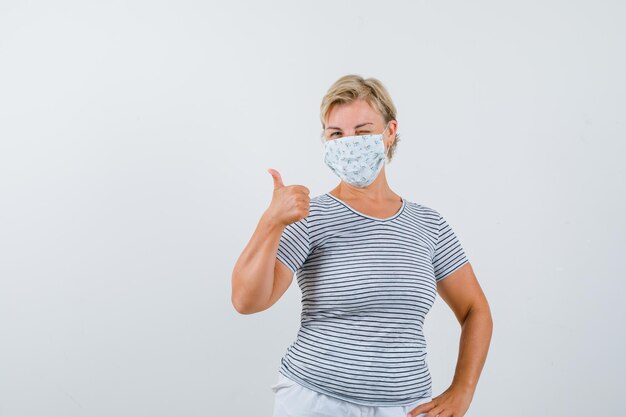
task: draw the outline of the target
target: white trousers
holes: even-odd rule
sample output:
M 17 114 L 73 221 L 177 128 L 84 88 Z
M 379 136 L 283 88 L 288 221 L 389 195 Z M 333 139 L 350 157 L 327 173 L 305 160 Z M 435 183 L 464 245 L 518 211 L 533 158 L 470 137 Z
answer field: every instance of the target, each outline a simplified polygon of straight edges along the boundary
M 274 406 L 273 417 L 406 417 L 408 412 L 412 410 L 420 404 L 431 401 L 433 398 L 424 398 L 406 406 L 367 406 L 344 401 L 334 397 L 319 393 L 301 385 L 283 375 L 279 372 L 277 383 L 270 386 L 274 394 Z M 426 416 L 426 412 L 418 415 L 420 417 Z

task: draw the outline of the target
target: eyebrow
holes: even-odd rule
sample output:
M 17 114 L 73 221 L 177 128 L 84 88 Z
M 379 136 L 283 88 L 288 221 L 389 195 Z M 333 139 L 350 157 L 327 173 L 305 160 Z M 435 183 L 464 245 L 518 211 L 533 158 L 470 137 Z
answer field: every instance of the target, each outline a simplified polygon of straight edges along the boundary
M 374 124 L 371 122 L 367 122 L 355 126 L 355 129 L 362 127 L 369 124 Z M 342 130 L 341 128 L 337 127 L 327 127 L 325 130 L 331 129 Z

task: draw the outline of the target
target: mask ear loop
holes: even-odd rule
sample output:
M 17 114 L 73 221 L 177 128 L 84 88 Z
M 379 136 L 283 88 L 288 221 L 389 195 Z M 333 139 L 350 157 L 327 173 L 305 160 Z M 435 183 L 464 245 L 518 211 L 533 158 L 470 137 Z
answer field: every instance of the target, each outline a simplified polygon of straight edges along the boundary
M 386 162 L 388 161 L 389 157 L 389 152 L 391 145 L 391 144 L 387 147 L 385 147 L 385 152 Z M 383 135 L 383 146 L 384 144 L 384 133 L 387 129 L 388 126 L 390 122 L 388 122 L 385 128 L 382 133 Z

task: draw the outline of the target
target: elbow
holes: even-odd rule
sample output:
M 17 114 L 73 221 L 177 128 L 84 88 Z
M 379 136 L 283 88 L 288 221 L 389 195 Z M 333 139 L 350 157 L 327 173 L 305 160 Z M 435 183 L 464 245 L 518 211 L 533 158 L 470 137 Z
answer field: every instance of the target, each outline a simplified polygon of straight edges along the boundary
M 231 303 L 236 311 L 241 314 L 250 314 L 250 313 L 242 296 L 239 283 L 240 281 L 238 278 L 237 267 L 235 267 L 232 273 L 231 278 L 232 291 L 231 292 Z
M 249 315 L 257 313 L 264 311 L 267 307 L 246 301 L 241 299 L 242 298 L 237 298 L 233 296 L 231 299 L 231 303 L 237 312 L 243 315 Z
M 252 314 L 258 312 L 251 303 L 249 298 L 234 286 L 233 287 L 231 298 L 231 302 L 234 308 L 239 314 L 246 315 Z
M 246 315 L 253 314 L 255 311 L 248 305 L 242 301 L 233 294 L 231 298 L 231 302 L 234 308 L 239 314 Z
M 242 315 L 250 315 L 264 310 L 265 303 L 259 303 L 258 296 L 248 290 L 244 284 L 245 280 L 240 279 L 241 277 L 235 269 L 232 276 L 232 287 L 231 302 L 235 310 Z
M 243 314 L 250 314 L 250 310 L 249 307 L 245 301 L 244 297 L 242 295 L 240 290 L 236 284 L 236 279 L 233 273 L 232 280 L 232 285 L 231 302 L 234 308 L 238 313 Z

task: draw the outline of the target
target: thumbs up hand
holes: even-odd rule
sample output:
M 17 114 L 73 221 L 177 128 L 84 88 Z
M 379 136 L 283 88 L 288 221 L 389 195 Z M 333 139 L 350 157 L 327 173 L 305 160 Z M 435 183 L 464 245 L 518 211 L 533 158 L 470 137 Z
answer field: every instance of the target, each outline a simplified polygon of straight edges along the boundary
M 308 216 L 309 212 L 310 197 L 309 196 L 310 191 L 307 187 L 300 185 L 292 185 L 286 186 L 283 184 L 281 176 L 279 172 L 271 168 L 267 170 L 273 178 L 274 187 L 272 200 L 266 212 L 268 216 L 278 223 L 285 226 L 298 221 Z

